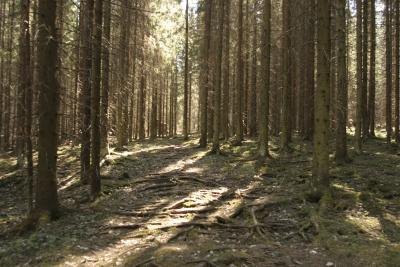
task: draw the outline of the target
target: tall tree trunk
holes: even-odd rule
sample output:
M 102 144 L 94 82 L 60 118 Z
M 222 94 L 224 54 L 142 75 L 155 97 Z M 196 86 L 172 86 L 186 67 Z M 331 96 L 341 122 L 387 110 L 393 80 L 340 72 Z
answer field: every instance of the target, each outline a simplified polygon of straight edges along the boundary
M 241 145 L 243 138 L 243 116 L 242 101 L 244 94 L 244 78 L 243 80 L 244 72 L 243 67 L 244 63 L 243 54 L 243 0 L 239 0 L 238 9 L 239 7 L 238 22 L 238 32 L 237 55 L 237 64 L 236 87 L 236 91 L 235 116 L 236 114 L 235 123 L 235 145 Z
M 283 12 L 283 24 L 282 28 L 283 32 L 282 48 L 283 85 L 283 97 L 282 118 L 281 141 L 281 147 L 282 151 L 289 151 L 289 143 L 291 139 L 291 101 L 292 87 L 291 89 L 292 81 L 292 69 L 291 48 L 291 8 L 289 0 L 283 0 L 282 8 Z
M 214 87 L 214 114 L 213 129 L 214 127 L 213 136 L 213 142 L 212 153 L 219 154 L 220 152 L 220 137 L 221 115 L 221 102 L 222 68 L 223 41 L 224 18 L 225 12 L 224 14 L 225 5 L 225 1 L 220 1 L 219 7 L 218 26 L 217 30 L 218 30 L 217 40 L 216 55 L 216 60 L 215 64 L 216 70 L 216 80 L 215 78 L 216 83 Z
M 317 197 L 322 197 L 323 194 L 327 192 L 329 185 L 329 112 L 330 72 L 330 51 L 331 47 L 330 34 L 330 0 L 318 0 L 317 3 L 317 83 L 317 89 L 315 95 L 315 121 L 314 144 L 313 175 L 311 181 L 311 191 Z
M 186 0 L 185 21 L 185 57 L 184 84 L 184 97 L 183 118 L 183 135 L 185 140 L 189 139 L 188 138 L 188 110 L 189 98 L 188 100 L 189 92 L 188 94 L 189 86 L 188 81 L 189 69 L 189 0 Z
M 110 57 L 111 35 L 111 0 L 105 0 L 104 5 L 104 24 L 103 35 L 104 39 L 102 64 L 103 70 L 102 76 L 101 97 L 101 134 L 101 154 L 105 155 L 109 153 L 108 130 L 109 119 L 108 121 L 109 114 L 109 98 L 110 76 Z
M 222 123 L 222 131 L 224 139 L 227 140 L 229 137 L 229 106 L 230 100 L 229 102 L 230 96 L 230 55 L 230 26 L 231 0 L 226 0 L 225 6 L 224 37 L 224 52 L 223 75 L 223 93 L 222 91 L 223 98 L 221 119 Z
M 369 87 L 368 105 L 369 123 L 369 132 L 371 136 L 375 136 L 375 107 L 376 85 L 376 74 L 375 72 L 376 68 L 375 63 L 376 65 L 376 19 L 375 0 L 371 0 L 370 3 L 371 6 L 370 11 L 370 36 L 371 34 L 370 41 L 370 64 Z
M 58 217 L 59 213 L 59 205 L 57 191 L 57 181 L 56 177 L 57 159 L 57 117 L 59 98 L 59 86 L 56 75 L 57 71 L 58 51 L 56 23 L 56 1 L 52 0 L 39 0 L 38 17 L 38 46 L 38 79 L 39 101 L 39 118 L 38 163 L 37 194 L 36 193 L 35 210 L 36 216 L 40 216 L 43 214 L 47 214 L 54 219 Z
M 102 46 L 102 31 L 103 9 L 103 0 L 95 0 L 94 20 L 93 57 L 93 71 L 92 84 L 91 117 L 91 138 L 92 142 L 91 151 L 91 198 L 94 199 L 99 195 L 101 190 L 100 167 L 101 148 L 100 119 L 100 102 L 101 98 L 100 94 L 101 90 L 101 68 Z
M 305 97 L 308 101 L 308 111 L 305 115 L 305 131 L 304 138 L 307 140 L 311 140 L 313 135 L 314 127 L 314 102 L 315 80 L 315 0 L 308 0 L 308 6 L 307 10 L 308 16 L 308 23 L 306 37 L 307 35 L 307 46 L 306 50 L 307 55 L 306 72 L 306 95 Z
M 337 5 L 336 25 L 337 29 L 337 83 L 338 87 L 336 107 L 336 151 L 335 158 L 337 162 L 342 163 L 348 160 L 347 147 L 347 135 L 346 131 L 348 111 L 348 89 L 347 74 L 346 31 L 346 0 L 335 0 Z
M 12 0 L 11 5 L 9 8 L 9 32 L 8 55 L 7 66 L 8 64 L 7 81 L 7 85 L 5 89 L 4 102 L 5 102 L 4 121 L 4 150 L 9 150 L 11 146 L 11 133 L 12 129 L 11 122 L 11 116 L 12 108 L 11 101 L 12 79 L 12 72 L 13 68 L 12 64 L 13 54 L 14 29 L 15 5 L 15 0 Z
M 26 145 L 26 132 L 25 134 L 26 126 L 26 108 L 25 104 L 26 93 L 28 89 L 31 85 L 30 80 L 30 41 L 29 16 L 30 0 L 22 0 L 20 7 L 21 11 L 20 22 L 19 50 L 19 84 L 17 94 L 17 144 L 16 148 L 17 152 L 17 162 L 18 166 L 22 167 L 24 163 L 24 156 Z
M 356 150 L 361 153 L 362 145 L 362 116 L 363 116 L 362 112 L 363 104 L 362 105 L 363 99 L 363 75 L 362 71 L 363 63 L 362 43 L 363 45 L 362 32 L 362 0 L 357 0 L 356 3 L 357 7 L 356 38 L 357 67 L 356 76 L 357 82 L 356 87 L 357 85 L 356 111 L 356 127 L 355 131 L 356 145 Z
M 81 153 L 80 157 L 81 161 L 81 183 L 87 183 L 90 175 L 90 153 L 91 149 L 90 134 L 91 110 L 91 79 L 92 57 L 91 40 L 93 24 L 93 14 L 94 0 L 88 0 L 80 3 L 83 7 L 82 11 L 84 12 L 83 19 L 83 28 L 81 34 L 82 45 L 81 70 L 80 78 L 81 82 L 80 110 L 81 124 Z
M 24 112 L 20 112 L 19 116 L 24 116 L 24 121 L 19 121 L 20 124 L 25 123 L 18 126 L 23 128 L 18 130 L 21 135 L 22 133 L 23 140 L 21 140 L 19 146 L 24 146 L 26 151 L 27 171 L 28 199 L 28 213 L 31 213 L 33 209 L 33 169 L 32 148 L 31 135 L 32 113 L 32 102 L 31 63 L 30 32 L 30 20 L 29 16 L 30 6 L 30 0 L 23 0 L 21 4 L 20 33 L 20 67 L 19 71 L 20 89 L 19 87 L 20 98 L 19 108 L 24 110 Z
M 362 106 L 361 110 L 362 116 L 362 133 L 363 137 L 367 137 L 369 130 L 369 125 L 368 118 L 369 120 L 367 105 L 368 107 L 368 13 L 368 4 L 369 0 L 364 0 L 363 7 L 363 54 L 362 59 L 363 57 L 362 86 Z
M 400 101 L 400 67 L 399 63 L 400 57 L 400 1 L 396 0 L 395 3 L 395 31 L 394 50 L 395 56 L 394 54 L 395 64 L 395 81 L 394 79 L 395 87 L 395 140 L 398 145 L 400 142 Z
M 248 135 L 251 137 L 255 137 L 257 133 L 257 76 L 258 72 L 257 63 L 257 52 L 258 42 L 257 35 L 258 37 L 257 20 L 257 1 L 254 2 L 253 19 L 253 31 L 252 48 L 251 73 L 249 93 L 248 106 Z
M 0 150 L 2 150 L 3 146 L 3 117 L 4 111 L 3 98 L 5 86 L 4 78 L 5 78 L 4 72 L 5 68 L 4 63 L 4 54 L 3 52 L 0 56 Z M 2 30 L 0 32 L 0 46 L 1 50 L 5 50 L 5 32 L 6 24 L 6 16 L 2 16 L 1 18 L 0 16 L 0 21 Z M 6 1 L 3 1 L 0 6 L 0 11 L 5 14 L 6 6 Z
M 260 96 L 259 119 L 259 156 L 263 158 L 269 154 L 268 144 L 269 138 L 269 103 L 270 81 L 270 70 L 271 34 L 271 0 L 264 0 L 263 7 L 262 39 L 261 50 L 261 68 L 262 72 L 261 76 L 262 80 L 262 85 L 260 89 Z
M 212 5 L 213 0 L 205 0 L 204 26 L 204 36 L 202 45 L 201 49 L 201 53 L 200 92 L 200 105 L 201 109 L 200 116 L 201 125 L 200 147 L 205 148 L 207 145 L 207 122 L 208 118 L 207 114 L 208 106 L 209 77 L 209 59 L 211 36 L 211 27 Z
M 392 21 L 391 0 L 385 0 L 385 15 L 386 37 L 386 120 L 387 144 L 390 145 L 392 138 Z

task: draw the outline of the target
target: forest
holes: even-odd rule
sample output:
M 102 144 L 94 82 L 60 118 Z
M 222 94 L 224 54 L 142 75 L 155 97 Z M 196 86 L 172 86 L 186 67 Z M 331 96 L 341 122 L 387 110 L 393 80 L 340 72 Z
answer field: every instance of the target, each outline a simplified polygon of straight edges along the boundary
M 327 266 L 400 266 L 400 0 L 0 0 L 0 266 L 59 266 L 210 267 Z

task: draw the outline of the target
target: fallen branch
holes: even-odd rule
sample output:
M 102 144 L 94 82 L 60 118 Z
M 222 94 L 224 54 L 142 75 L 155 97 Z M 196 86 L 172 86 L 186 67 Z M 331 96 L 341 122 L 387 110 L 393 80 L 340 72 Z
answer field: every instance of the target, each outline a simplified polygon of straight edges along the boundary
M 125 224 L 121 225 L 111 225 L 106 228 L 108 229 L 127 229 L 134 230 L 139 228 L 144 225 L 142 224 Z

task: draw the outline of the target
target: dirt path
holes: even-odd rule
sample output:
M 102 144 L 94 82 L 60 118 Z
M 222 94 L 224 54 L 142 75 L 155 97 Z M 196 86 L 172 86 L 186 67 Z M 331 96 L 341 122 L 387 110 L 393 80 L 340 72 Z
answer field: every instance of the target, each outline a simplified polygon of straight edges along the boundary
M 75 150 L 61 150 L 60 161 L 60 199 L 66 211 L 60 220 L 50 223 L 43 223 L 37 231 L 17 238 L 12 236 L 2 237 L 5 241 L 0 243 L 0 266 L 25 265 L 100 266 L 297 266 L 356 266 L 374 262 L 368 257 L 364 263 L 356 255 L 359 251 L 366 252 L 376 246 L 385 244 L 387 250 L 382 251 L 383 255 L 395 253 L 398 239 L 382 244 L 370 238 L 374 231 L 368 233 L 355 225 L 343 227 L 341 235 L 335 227 L 343 224 L 349 214 L 360 220 L 365 208 L 358 207 L 358 203 L 349 192 L 337 192 L 344 196 L 343 207 L 333 207 L 333 213 L 326 216 L 326 223 L 334 229 L 328 229 L 329 237 L 319 242 L 314 241 L 316 229 L 309 221 L 307 212 L 310 206 L 301 199 L 310 171 L 310 153 L 307 147 L 297 147 L 293 157 L 271 161 L 266 168 L 256 169 L 256 162 L 251 160 L 251 153 L 255 148 L 255 142 L 248 142 L 241 148 L 225 148 L 226 156 L 207 155 L 206 151 L 197 149 L 194 142 L 183 143 L 179 140 L 165 140 L 132 145 L 124 152 L 112 154 L 103 170 L 103 196 L 93 204 L 88 202 L 87 187 L 79 185 L 76 175 L 77 165 L 75 158 Z M 24 209 L 24 197 L 15 198 L 23 189 L 5 178 L 1 180 L 5 185 L 0 187 L 5 200 L 0 203 L 0 230 L 6 231 L 21 220 Z M 346 181 L 341 180 L 361 173 L 365 162 L 357 161 L 360 172 L 346 167 L 333 168 L 333 174 L 344 189 Z M 394 220 L 394 231 L 398 219 L 398 196 L 392 196 L 390 205 L 377 208 L 375 218 L 379 220 L 390 206 Z M 343 253 L 335 247 L 353 242 L 355 237 L 360 240 L 360 250 Z M 362 190 L 355 187 L 367 184 L 359 181 L 349 191 Z M 340 216 L 340 221 L 332 224 L 331 217 Z M 377 196 L 371 195 L 363 202 L 370 201 Z M 377 169 L 383 173 L 388 169 Z M 399 158 L 393 157 L 400 164 Z

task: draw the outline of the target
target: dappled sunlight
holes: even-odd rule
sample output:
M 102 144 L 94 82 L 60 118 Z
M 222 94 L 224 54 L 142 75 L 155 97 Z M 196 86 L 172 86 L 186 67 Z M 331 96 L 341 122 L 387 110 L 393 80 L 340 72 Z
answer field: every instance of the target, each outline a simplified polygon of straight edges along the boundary
M 366 233 L 373 238 L 379 240 L 385 240 L 385 236 L 382 232 L 383 229 L 381 224 L 378 218 L 362 213 L 359 213 L 355 215 L 349 213 L 346 217 L 346 220 Z

